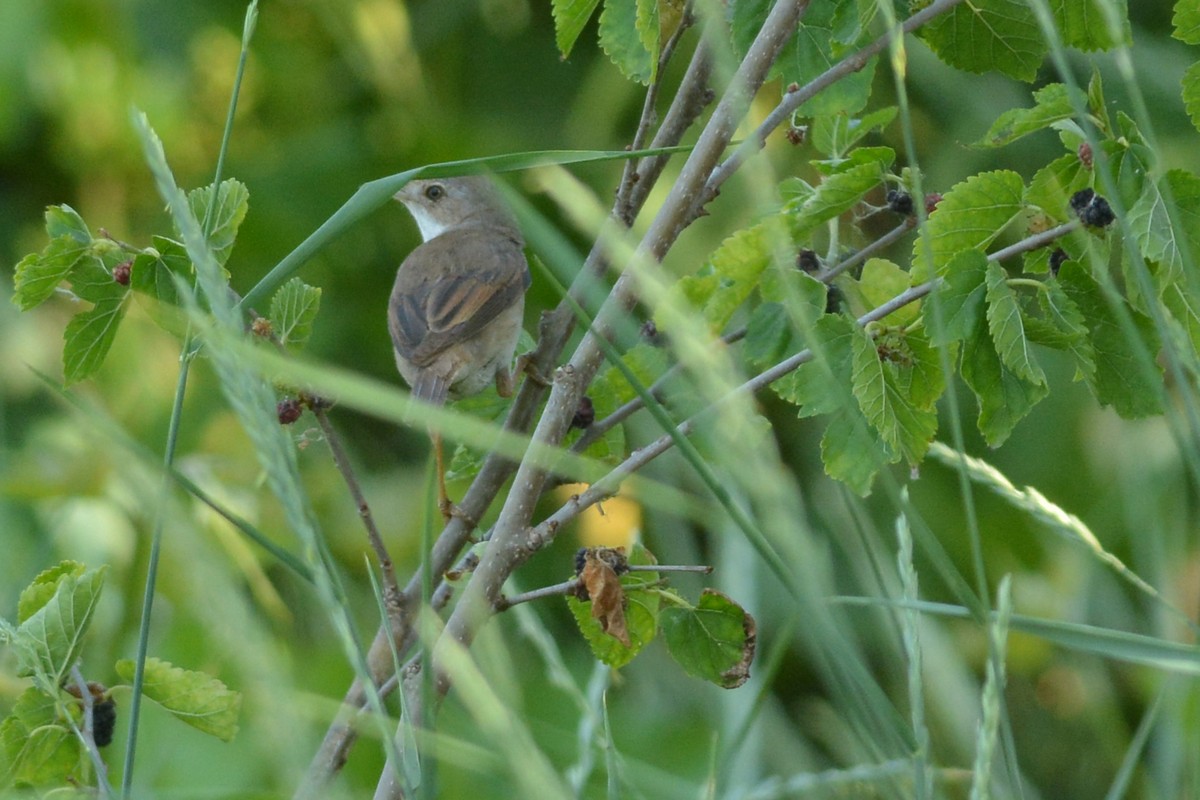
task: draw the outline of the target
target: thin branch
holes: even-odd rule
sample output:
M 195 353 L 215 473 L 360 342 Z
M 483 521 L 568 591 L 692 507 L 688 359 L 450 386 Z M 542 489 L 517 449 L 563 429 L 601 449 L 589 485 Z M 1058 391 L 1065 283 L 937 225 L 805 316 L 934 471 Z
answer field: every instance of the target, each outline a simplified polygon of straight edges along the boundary
M 738 168 L 744 160 L 761 150 L 770 134 L 787 121 L 800 106 L 834 83 L 864 68 L 871 58 L 884 50 L 895 36 L 894 31 L 888 31 L 870 44 L 839 62 L 804 86 L 786 93 L 780 102 L 741 146 L 713 171 L 695 208 L 696 213 L 716 195 L 718 189 Z M 906 35 L 950 10 L 964 0 L 936 0 L 936 2 L 907 18 L 900 26 Z
M 370 546 L 374 550 L 382 573 L 383 595 L 389 621 L 400 618 L 404 600 L 397 581 L 394 564 L 376 524 L 371 510 L 340 439 L 328 416 L 325 406 L 320 402 L 311 402 L 309 405 L 322 431 L 337 469 L 342 476 L 366 530 Z
M 496 601 L 495 610 L 500 612 L 522 603 L 553 597 L 572 595 L 576 594 L 581 584 L 580 579 L 574 578 L 567 581 L 514 595 L 510 597 L 502 596 Z
M 614 496 L 625 479 L 674 446 L 673 436 L 665 434 L 635 451 L 609 473 L 582 492 L 574 495 L 556 511 L 529 531 L 530 546 L 536 549 L 549 543 L 560 528 L 587 508 Z M 815 355 L 813 349 L 805 349 L 752 378 L 678 425 L 676 430 L 683 435 L 690 434 L 701 419 L 731 399 L 766 387 L 813 359 Z M 855 323 L 862 327 L 886 317 L 895 311 L 928 295 L 942 283 L 941 277 L 910 288 L 858 318 Z M 989 255 L 987 261 L 1001 261 L 1044 246 L 1080 227 L 1080 223 L 1076 220 L 1029 237 Z
M 694 19 L 690 8 L 686 8 L 683 13 L 679 24 L 663 46 L 656 67 L 655 77 L 648 87 L 644 101 L 640 119 L 632 142 L 629 146 L 630 150 L 643 149 L 650 130 L 656 120 L 656 106 L 665 70 L 683 34 L 692 26 Z M 636 162 L 631 159 L 625 161 L 618 192 L 618 196 L 629 197 L 633 184 L 641 179 Z M 623 219 L 626 225 L 632 225 L 633 219 Z
M 860 264 L 900 239 L 915 227 L 916 218 L 910 217 L 895 228 L 842 261 L 815 276 L 821 283 L 830 284 L 835 277 Z M 634 413 L 644 407 L 644 400 L 638 396 L 631 399 L 606 417 L 593 423 L 571 447 L 572 452 L 582 452 L 618 424 L 622 423 Z M 666 370 L 649 388 L 650 394 L 660 400 L 666 384 L 682 370 L 682 365 L 676 363 Z M 721 341 L 726 344 L 732 344 L 745 337 L 747 330 L 743 327 L 721 336 Z

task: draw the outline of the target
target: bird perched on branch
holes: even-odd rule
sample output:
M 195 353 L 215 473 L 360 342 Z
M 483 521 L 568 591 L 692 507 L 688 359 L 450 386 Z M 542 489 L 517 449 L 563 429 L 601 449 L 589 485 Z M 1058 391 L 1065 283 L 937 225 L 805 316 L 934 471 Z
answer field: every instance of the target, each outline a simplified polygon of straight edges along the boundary
M 400 265 L 389 301 L 388 322 L 398 368 L 417 398 L 434 405 L 478 393 L 494 381 L 500 396 L 511 396 L 514 384 L 513 356 L 522 327 L 525 293 L 531 281 L 519 228 L 486 177 L 476 176 L 409 181 L 395 196 L 414 217 L 424 241 Z M 448 519 L 453 509 L 446 494 L 440 432 L 431 431 L 437 465 L 440 509 Z

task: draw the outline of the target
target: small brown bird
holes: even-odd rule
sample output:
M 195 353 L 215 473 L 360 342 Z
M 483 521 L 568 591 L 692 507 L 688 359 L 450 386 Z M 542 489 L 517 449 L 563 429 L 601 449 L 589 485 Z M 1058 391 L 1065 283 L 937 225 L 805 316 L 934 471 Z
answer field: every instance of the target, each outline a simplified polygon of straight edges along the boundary
M 424 241 L 401 263 L 389 301 L 388 320 L 399 372 L 410 385 L 415 396 L 434 405 L 478 393 L 494 381 L 501 396 L 510 396 L 514 385 L 512 363 L 523 320 L 524 296 L 531 280 L 520 231 L 487 178 L 477 176 L 409 181 L 395 196 L 414 217 Z M 438 472 L 440 508 L 448 518 L 452 510 L 445 489 L 440 434 L 433 432 L 432 436 Z

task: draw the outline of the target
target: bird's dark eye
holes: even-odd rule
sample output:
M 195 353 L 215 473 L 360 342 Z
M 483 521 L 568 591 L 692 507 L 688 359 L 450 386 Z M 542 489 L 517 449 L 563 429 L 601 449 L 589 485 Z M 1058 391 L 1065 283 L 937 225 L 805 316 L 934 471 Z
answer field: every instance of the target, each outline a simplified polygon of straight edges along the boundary
M 424 193 L 427 198 L 432 201 L 435 202 L 441 199 L 445 194 L 445 188 L 439 184 L 432 184 L 426 188 Z

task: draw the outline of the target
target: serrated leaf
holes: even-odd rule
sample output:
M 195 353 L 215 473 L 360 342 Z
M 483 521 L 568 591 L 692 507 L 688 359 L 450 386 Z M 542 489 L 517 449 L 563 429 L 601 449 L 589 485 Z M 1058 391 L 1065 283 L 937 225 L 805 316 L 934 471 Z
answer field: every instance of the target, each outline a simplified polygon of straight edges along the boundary
M 1200 130 L 1200 62 L 1196 62 L 1187 68 L 1181 80 L 1181 94 L 1185 108 L 1194 127 Z
M 1200 44 L 1200 0 L 1178 0 L 1175 5 L 1172 23 L 1174 30 L 1172 36 L 1188 44 Z
M 1157 264 L 1156 276 L 1161 286 L 1182 279 L 1186 253 L 1192 260 L 1200 257 L 1200 178 L 1177 168 L 1168 172 L 1162 180 L 1163 187 L 1151 181 L 1146 182 L 1141 196 L 1128 213 L 1127 222 L 1145 258 Z M 1173 224 L 1168 208 L 1167 195 L 1174 204 L 1177 224 Z
M 943 346 L 955 341 L 962 341 L 973 335 L 985 309 L 986 278 L 988 271 L 988 262 L 986 256 L 978 250 L 964 250 L 951 259 L 945 270 L 944 280 L 938 287 L 928 305 L 935 309 L 928 313 L 931 331 L 931 340 L 935 345 Z
M 57 591 L 59 583 L 69 574 L 78 578 L 86 572 L 86 566 L 79 562 L 65 560 L 41 572 L 34 579 L 21 593 L 18 602 L 18 624 L 22 623 L 47 604 L 54 596 Z
M 304 345 L 311 334 L 313 325 L 319 309 L 322 289 L 305 284 L 299 277 L 293 277 L 277 290 L 271 302 L 270 315 L 272 329 L 280 343 L 286 346 L 300 347 Z
M 731 10 L 730 27 L 731 39 L 734 50 L 739 59 L 745 55 L 761 28 L 772 4 L 772 0 L 739 0 L 730 6 Z
M 230 689 L 220 680 L 203 672 L 186 670 L 161 659 L 151 657 L 146 660 L 142 695 L 154 701 L 177 718 L 200 731 L 214 736 L 223 741 L 231 742 L 237 732 L 242 699 L 241 693 Z M 133 682 L 135 665 L 132 660 L 122 659 L 116 663 L 116 671 L 122 679 Z
M 1060 35 L 1066 45 L 1085 51 L 1106 50 L 1130 42 L 1130 32 L 1126 0 L 1050 0 L 1050 7 Z M 1116 24 L 1116 28 L 1110 27 L 1110 21 Z
M 232 250 L 238 230 L 248 211 L 248 189 L 237 179 L 225 179 L 215 193 L 212 185 L 193 190 L 187 194 L 188 202 L 193 214 L 207 232 L 207 239 L 213 254 L 219 264 L 224 266 Z
M 772 74 L 777 75 L 785 86 L 792 83 L 804 86 L 827 71 L 849 54 L 850 48 L 837 40 L 834 30 L 837 5 L 833 3 L 812 3 L 804 14 L 794 36 L 782 50 L 774 65 Z M 877 60 L 874 56 L 866 64 L 864 68 L 827 87 L 799 107 L 796 114 L 802 117 L 812 117 L 843 113 L 853 114 L 865 107 L 869 98 Z
M 89 311 L 78 313 L 68 324 L 64 332 L 64 382 L 68 385 L 89 378 L 99 370 L 112 345 L 125 310 L 124 296 L 102 301 Z
M 986 134 L 970 146 L 978 148 L 993 148 L 1006 145 L 1023 137 L 1047 128 L 1057 121 L 1071 118 L 1074 114 L 1066 86 L 1055 82 L 1033 93 L 1035 104 L 1032 108 L 1021 108 L 1009 110 L 1000 115 Z
M 59 285 L 80 261 L 88 256 L 89 246 L 68 235 L 61 235 L 54 238 L 41 253 L 27 255 L 15 267 L 13 303 L 23 312 L 40 304 L 50 297 Z
M 1170 285 L 1162 292 L 1162 302 L 1170 312 L 1171 316 L 1180 324 L 1187 335 L 1194 351 L 1200 354 L 1200 303 L 1190 290 L 1187 282 L 1181 281 Z
M 912 273 L 912 280 L 915 285 L 943 272 L 950 260 L 961 251 L 971 249 L 985 250 L 1001 231 L 1023 212 L 1024 183 L 1016 172 L 1002 170 L 975 175 L 951 188 L 944 196 L 928 219 L 928 234 L 918 236 L 914 245 Z
M 856 281 L 847 283 L 861 299 L 863 308 L 851 307 L 856 315 L 860 315 L 876 308 L 908 289 L 911 284 L 911 275 L 890 260 L 879 258 L 871 258 L 863 266 L 860 278 Z M 921 303 L 910 303 L 880 320 L 880 324 L 888 326 L 902 326 L 913 322 L 921 313 Z
M 851 339 L 852 359 L 852 386 L 854 395 L 864 416 L 892 452 L 900 454 L 911 464 L 919 463 L 937 430 L 937 415 L 932 409 L 918 407 L 902 392 L 894 366 L 882 360 L 876 343 L 865 331 L 860 331 Z
M 861 201 L 864 195 L 882 183 L 884 169 L 889 165 L 876 161 L 858 164 L 844 171 L 825 177 L 812 193 L 787 201 L 784 211 L 792 216 L 792 235 L 798 240 L 819 225 L 848 211 Z M 786 186 L 781 186 L 781 191 L 787 191 Z
M 135 257 L 131 269 L 130 288 L 154 298 L 160 302 L 172 305 L 179 305 L 177 281 L 181 280 L 186 284 L 192 284 L 194 280 L 192 265 L 184 246 L 180 243 L 165 237 L 155 236 L 152 241 L 155 253 L 142 253 Z
M 638 28 L 638 0 L 607 0 L 600 16 L 599 31 L 599 40 L 601 47 L 625 77 L 642 84 L 648 84 L 656 66 L 656 59 L 643 43 Z
M 1075 302 L 1065 292 L 1056 278 L 1045 281 L 1044 290 L 1039 293 L 1039 302 L 1046 320 L 1053 324 L 1064 336 L 1065 348 L 1074 358 L 1079 376 L 1090 382 L 1094 380 L 1096 369 L 1095 352 L 1089 339 L 1085 318 Z
M 1066 221 L 1070 216 L 1069 199 L 1077 191 L 1088 186 L 1091 180 L 1092 173 L 1075 154 L 1066 154 L 1054 160 L 1036 172 L 1025 192 L 1025 201 L 1028 205 L 1038 207 L 1047 215 L 1058 221 Z
M 664 639 L 673 658 L 690 674 L 727 689 L 737 688 L 747 681 L 756 643 L 756 626 L 754 620 L 742 607 L 720 592 L 706 588 L 695 607 L 667 606 L 660 615 Z
M 83 638 L 96 607 L 103 585 L 106 567 L 80 572 L 68 571 L 58 576 L 54 594 L 20 624 L 14 638 L 19 651 L 18 674 L 22 676 L 43 675 L 48 685 L 57 686 L 79 656 Z
M 1040 385 L 1045 384 L 1045 376 L 1032 351 L 1032 347 L 1026 336 L 1020 308 L 1016 294 L 1008 283 L 1008 275 L 996 262 L 990 262 L 987 269 L 986 280 L 987 321 L 989 330 L 1002 363 L 1019 377 L 1032 383 Z
M 621 576 L 621 583 L 626 595 L 625 618 L 626 630 L 630 643 L 628 647 L 603 631 L 600 624 L 592 615 L 591 602 L 582 601 L 574 597 L 567 597 L 568 606 L 580 630 L 597 659 L 614 668 L 619 668 L 629 663 L 656 635 L 658 625 L 660 598 L 656 591 L 647 590 L 647 586 L 659 580 L 656 572 L 633 572 Z M 630 552 L 630 563 L 653 563 L 652 557 L 639 545 Z
M 751 314 L 746 326 L 746 335 L 743 341 L 743 354 L 751 365 L 761 368 L 777 363 L 788 350 L 793 338 L 791 322 L 782 304 L 777 302 L 765 302 L 758 305 Z
M 1094 278 L 1079 264 L 1069 260 L 1061 269 L 1058 278 L 1067 295 L 1081 311 L 1087 326 L 1095 356 L 1096 370 L 1094 378 L 1089 384 L 1101 405 L 1111 405 L 1124 418 L 1138 418 L 1162 413 L 1162 392 L 1161 369 L 1153 360 L 1160 346 L 1152 320 L 1127 307 L 1135 330 L 1147 355 L 1143 356 L 1130 340 Z
M 985 321 L 981 319 L 974 334 L 965 341 L 960 371 L 964 381 L 977 397 L 979 405 L 978 428 L 989 446 L 998 447 L 1007 439 L 1016 425 L 1050 391 L 1045 383 L 1037 384 L 1024 380 L 1009 369 L 1001 362 Z
M 67 724 L 58 715 L 55 698 L 36 687 L 28 687 L 18 697 L 10 715 L 0 725 L 0 789 L 15 785 L 41 787 L 62 786 L 78 771 L 83 748 Z
M 92 235 L 86 224 L 79 214 L 66 204 L 47 207 L 45 214 L 45 226 L 48 237 L 52 239 L 62 236 L 69 236 L 81 245 L 90 245 L 93 239 Z
M 850 387 L 852 368 L 851 340 L 855 333 L 855 324 L 841 315 L 824 315 L 814 326 L 811 348 L 815 354 L 813 360 L 800 366 L 796 371 L 774 383 L 772 387 L 781 398 L 799 407 L 799 416 L 804 417 L 835 412 L 844 407 L 851 398 Z
M 827 156 L 839 156 L 845 153 L 859 141 L 872 132 L 886 127 L 896 116 L 899 109 L 895 106 L 889 106 L 865 115 L 860 119 L 853 118 L 847 113 L 815 117 L 809 129 L 810 140 L 817 151 Z
M 94 252 L 78 261 L 68 277 L 72 293 L 82 299 L 94 304 L 99 304 L 122 299 L 127 293 L 128 289 L 114 279 L 111 269 L 121 257 L 120 253 L 107 248 L 101 248 L 101 253 Z
M 554 20 L 556 44 L 563 58 L 567 58 L 579 36 L 601 0 L 552 0 L 552 15 Z
M 637 0 L 637 11 L 636 26 L 641 44 L 650 57 L 650 74 L 648 80 L 652 82 L 657 79 L 657 70 L 659 58 L 660 32 L 659 5 L 658 0 Z
M 994 70 L 1027 82 L 1033 81 L 1048 50 L 1033 13 L 1024 0 L 973 0 L 961 4 L 922 27 L 921 35 L 938 57 L 951 66 L 971 72 L 982 73 Z
M 822 461 L 827 475 L 846 484 L 855 493 L 864 497 L 869 495 L 874 478 L 882 463 L 894 460 L 893 456 L 887 453 L 885 445 L 873 436 L 870 426 L 860 410 L 855 405 L 847 405 L 831 416 L 821 440 Z

